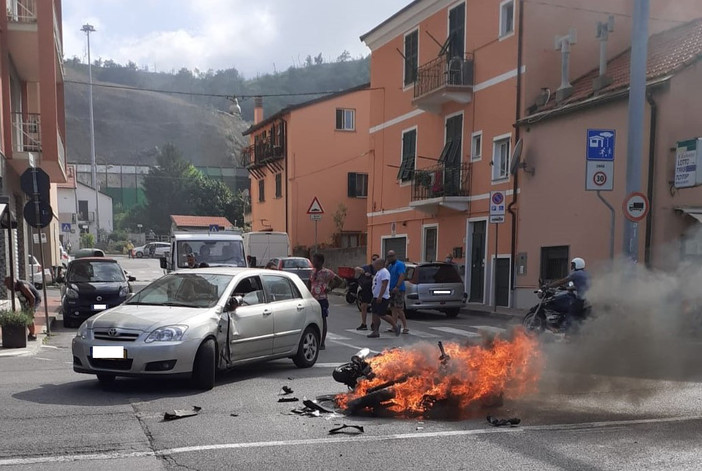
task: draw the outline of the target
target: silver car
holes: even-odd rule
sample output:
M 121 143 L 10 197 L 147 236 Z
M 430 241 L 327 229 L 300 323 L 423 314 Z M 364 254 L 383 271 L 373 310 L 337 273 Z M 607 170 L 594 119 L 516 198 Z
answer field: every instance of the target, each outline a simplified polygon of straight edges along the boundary
M 81 325 L 72 344 L 74 372 L 96 374 L 99 381 L 105 383 L 113 381 L 116 376 L 184 376 L 190 378 L 195 386 L 202 389 L 211 389 L 215 382 L 215 372 L 246 363 L 288 357 L 300 368 L 311 367 L 317 361 L 322 321 L 320 306 L 297 276 L 287 273 L 261 269 L 219 267 L 213 268 L 183 270 L 171 273 L 151 283 L 123 304 L 91 317 Z
M 456 317 L 466 302 L 466 296 L 463 282 L 456 265 L 450 263 L 434 262 L 415 265 L 407 264 L 406 279 L 406 289 L 405 310 L 410 311 L 430 309 L 442 311 L 449 317 Z

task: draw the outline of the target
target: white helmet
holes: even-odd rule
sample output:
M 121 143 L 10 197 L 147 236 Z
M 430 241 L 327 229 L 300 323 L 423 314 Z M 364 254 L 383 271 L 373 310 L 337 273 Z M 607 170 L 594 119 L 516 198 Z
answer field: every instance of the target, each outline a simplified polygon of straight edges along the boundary
M 571 268 L 575 270 L 581 270 L 585 268 L 585 260 L 581 258 L 577 257 L 571 260 Z

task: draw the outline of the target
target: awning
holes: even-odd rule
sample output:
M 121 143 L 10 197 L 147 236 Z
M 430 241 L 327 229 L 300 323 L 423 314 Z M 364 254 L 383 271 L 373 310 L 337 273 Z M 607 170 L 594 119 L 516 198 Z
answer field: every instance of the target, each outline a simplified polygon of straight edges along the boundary
M 692 217 L 698 221 L 698 222 L 702 223 L 702 207 L 679 207 L 674 210 L 679 211 Z

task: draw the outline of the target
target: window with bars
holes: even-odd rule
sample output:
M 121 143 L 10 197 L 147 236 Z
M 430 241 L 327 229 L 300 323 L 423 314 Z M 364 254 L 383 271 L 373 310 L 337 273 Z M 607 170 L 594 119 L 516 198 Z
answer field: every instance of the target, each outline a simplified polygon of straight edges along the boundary
M 368 194 L 368 174 L 364 173 L 354 173 L 350 172 L 352 173 L 348 173 L 348 196 L 352 198 L 366 198 Z
M 413 176 L 415 168 L 416 144 L 417 129 L 414 129 L 409 131 L 404 132 L 402 136 L 402 158 L 397 178 L 402 182 L 405 182 L 411 180 Z
M 336 130 L 349 131 L 355 131 L 355 109 L 336 109 Z
M 277 198 L 281 198 L 282 196 L 282 175 L 283 174 L 279 173 L 275 175 L 275 197 Z
M 404 85 L 408 86 L 414 83 L 417 77 L 418 63 L 418 30 L 415 30 L 405 36 L 404 41 Z
M 544 282 L 549 281 L 553 281 L 564 278 L 568 274 L 569 264 L 569 246 L 554 246 L 552 247 L 541 247 L 541 262 L 540 277 Z

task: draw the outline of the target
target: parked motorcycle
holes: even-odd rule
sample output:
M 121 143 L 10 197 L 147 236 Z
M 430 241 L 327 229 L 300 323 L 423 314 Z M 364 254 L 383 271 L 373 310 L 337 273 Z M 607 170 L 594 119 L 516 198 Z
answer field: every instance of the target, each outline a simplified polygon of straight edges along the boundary
M 563 331 L 563 325 L 571 305 L 575 300 L 575 295 L 572 289 L 562 287 L 556 288 L 549 288 L 544 286 L 540 289 L 533 292 L 539 297 L 539 303 L 531 308 L 522 320 L 523 327 L 529 332 L 533 332 L 539 334 L 547 330 L 555 333 L 559 333 Z M 590 312 L 590 307 L 587 303 L 582 314 L 582 319 L 586 318 Z

